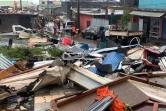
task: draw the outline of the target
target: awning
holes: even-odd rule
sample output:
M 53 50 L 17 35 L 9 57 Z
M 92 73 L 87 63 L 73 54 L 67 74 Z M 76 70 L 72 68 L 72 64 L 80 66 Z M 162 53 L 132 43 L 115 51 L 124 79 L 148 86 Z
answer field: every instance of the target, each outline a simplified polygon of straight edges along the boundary
M 149 12 L 137 11 L 133 11 L 128 14 L 141 16 L 152 17 L 160 17 L 164 15 L 166 13 L 156 12 Z

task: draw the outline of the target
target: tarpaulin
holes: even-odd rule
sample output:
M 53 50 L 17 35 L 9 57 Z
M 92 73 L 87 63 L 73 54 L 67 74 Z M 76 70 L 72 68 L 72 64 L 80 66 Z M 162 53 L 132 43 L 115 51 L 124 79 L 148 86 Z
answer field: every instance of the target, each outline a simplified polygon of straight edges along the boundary
M 116 52 L 111 52 L 108 54 L 107 55 L 102 62 L 102 64 L 111 64 L 112 66 L 112 71 L 115 71 L 119 65 L 119 64 L 124 58 L 125 57 L 121 55 Z
M 107 74 L 109 73 L 96 69 L 98 68 L 89 68 L 89 72 L 90 71 L 102 77 L 103 77 Z
M 84 50 L 89 50 L 89 48 L 88 44 L 85 44 L 80 47 L 80 48 Z
M 113 98 L 117 97 L 115 96 L 109 91 L 108 87 L 103 87 L 105 88 L 98 88 L 96 93 L 98 96 L 99 97 L 94 100 L 100 100 L 106 97 L 107 96 L 111 96 L 109 97 Z M 123 105 L 124 107 L 123 103 L 120 102 L 118 98 L 116 98 L 114 102 L 110 105 L 110 110 L 113 111 L 123 111 Z

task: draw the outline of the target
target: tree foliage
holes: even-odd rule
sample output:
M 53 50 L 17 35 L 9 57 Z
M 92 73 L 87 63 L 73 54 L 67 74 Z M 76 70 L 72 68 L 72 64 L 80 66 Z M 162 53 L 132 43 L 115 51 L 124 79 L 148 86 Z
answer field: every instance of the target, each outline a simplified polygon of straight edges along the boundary
M 129 10 L 128 9 L 124 9 L 123 14 L 120 20 L 119 21 L 119 22 L 122 26 L 123 27 L 127 25 L 130 20 Z

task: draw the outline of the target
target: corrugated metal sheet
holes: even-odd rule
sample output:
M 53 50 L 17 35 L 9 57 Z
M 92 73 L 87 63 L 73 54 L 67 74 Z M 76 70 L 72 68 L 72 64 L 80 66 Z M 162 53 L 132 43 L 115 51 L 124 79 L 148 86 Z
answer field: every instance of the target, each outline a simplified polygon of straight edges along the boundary
M 104 26 L 109 25 L 109 20 L 102 19 L 98 19 L 94 18 L 93 17 L 91 25 L 94 26 Z
M 166 13 L 154 12 L 149 12 L 137 11 L 133 11 L 128 14 L 141 16 L 154 17 L 160 17 L 164 15 Z
M 13 65 L 10 61 L 1 54 L 0 55 L 0 68 L 3 69 L 7 69 L 9 67 Z
M 111 52 L 108 54 L 107 55 L 102 62 L 102 64 L 111 64 L 112 66 L 112 71 L 115 71 L 119 65 L 119 64 L 124 58 L 125 57 L 121 55 L 116 52 Z

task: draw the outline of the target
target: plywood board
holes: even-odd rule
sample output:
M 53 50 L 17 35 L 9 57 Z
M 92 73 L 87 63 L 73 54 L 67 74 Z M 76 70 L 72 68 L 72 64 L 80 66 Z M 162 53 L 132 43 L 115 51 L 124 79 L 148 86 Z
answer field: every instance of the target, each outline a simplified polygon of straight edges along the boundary
M 144 83 L 139 82 L 130 80 L 130 84 L 131 83 L 143 92 L 148 96 L 151 98 L 164 102 L 166 102 L 166 92 L 165 94 L 166 90 L 165 88 L 161 88 L 156 86 L 149 85 Z
M 142 103 L 143 102 L 149 99 L 149 97 L 147 96 L 137 88 L 129 82 L 127 81 L 122 81 L 124 82 L 119 81 L 117 82 L 112 82 L 113 85 L 109 85 L 110 87 L 109 86 L 110 91 L 114 91 L 114 94 L 117 95 L 118 95 L 119 100 L 123 103 L 128 103 L 132 107 Z M 96 92 L 97 91 L 93 89 L 91 92 L 91 90 L 84 93 L 85 95 L 84 97 L 83 94 L 79 95 L 69 99 L 68 102 L 64 101 L 64 102 L 57 103 L 58 109 L 58 111 L 81 111 L 85 109 L 92 103 L 93 103 L 95 98 L 97 98 Z M 55 105 L 53 102 L 52 103 Z

